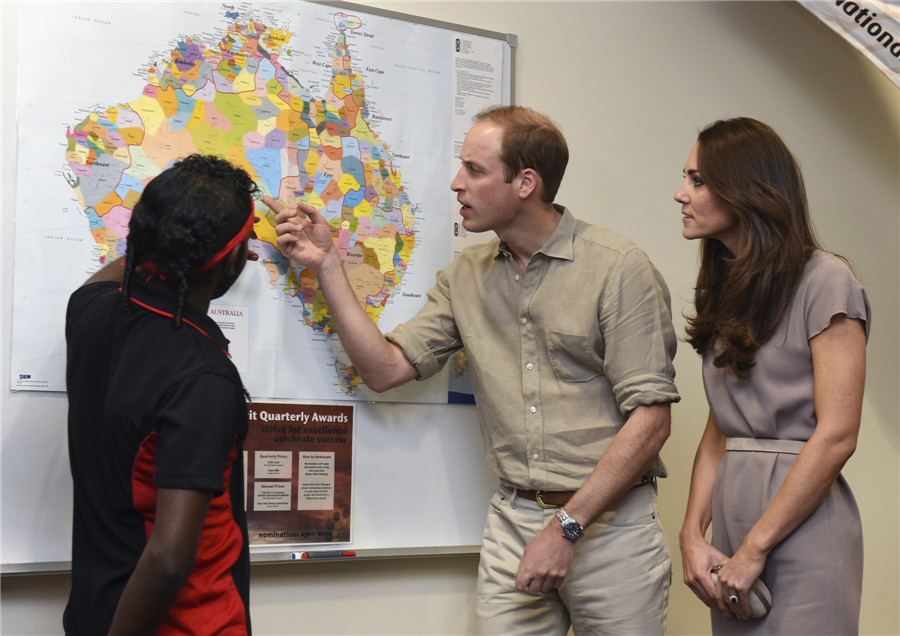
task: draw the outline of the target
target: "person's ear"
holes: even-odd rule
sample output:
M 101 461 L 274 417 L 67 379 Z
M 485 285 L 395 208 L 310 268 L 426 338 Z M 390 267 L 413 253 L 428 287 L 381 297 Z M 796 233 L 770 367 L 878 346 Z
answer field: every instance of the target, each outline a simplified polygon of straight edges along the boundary
M 539 174 L 532 168 L 523 168 L 518 175 L 519 179 L 518 194 L 521 199 L 527 199 L 535 193 L 540 191 L 541 183 L 541 179 Z
M 240 272 L 244 266 L 246 260 L 257 260 L 248 258 L 248 252 L 249 250 L 248 243 L 246 240 L 239 243 L 232 248 L 226 257 L 225 261 L 226 267 L 226 271 L 229 276 L 233 276 Z

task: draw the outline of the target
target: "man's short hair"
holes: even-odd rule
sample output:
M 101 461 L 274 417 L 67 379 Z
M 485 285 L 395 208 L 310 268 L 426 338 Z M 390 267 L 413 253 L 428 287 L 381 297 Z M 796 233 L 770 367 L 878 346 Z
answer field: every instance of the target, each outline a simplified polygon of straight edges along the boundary
M 504 165 L 506 182 L 511 182 L 520 171 L 526 168 L 534 169 L 541 177 L 543 188 L 540 194 L 543 201 L 550 203 L 554 201 L 566 169 L 569 156 L 566 140 L 559 128 L 546 116 L 529 108 L 520 106 L 496 106 L 484 110 L 475 117 L 475 123 L 488 122 L 502 128 L 500 157 Z

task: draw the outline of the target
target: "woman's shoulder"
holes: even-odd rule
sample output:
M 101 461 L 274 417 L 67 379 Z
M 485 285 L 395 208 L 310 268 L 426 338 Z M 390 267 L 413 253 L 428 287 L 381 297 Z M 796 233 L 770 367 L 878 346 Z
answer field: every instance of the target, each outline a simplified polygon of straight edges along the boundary
M 827 251 L 819 249 L 813 252 L 804 269 L 799 285 L 801 287 L 805 285 L 832 284 L 839 280 L 854 281 L 859 284 L 850 264 L 842 257 Z
M 816 249 L 812 254 L 806 266 L 807 270 L 821 270 L 834 272 L 837 271 L 846 271 L 852 274 L 852 270 L 849 264 L 843 257 L 828 251 L 820 249 Z
M 871 319 L 871 310 L 865 289 L 854 273 L 848 262 L 838 255 L 822 250 L 816 250 L 808 261 L 795 295 L 795 302 L 799 302 L 803 307 L 812 335 L 827 327 L 833 315 L 840 313 L 862 320 L 868 325 Z

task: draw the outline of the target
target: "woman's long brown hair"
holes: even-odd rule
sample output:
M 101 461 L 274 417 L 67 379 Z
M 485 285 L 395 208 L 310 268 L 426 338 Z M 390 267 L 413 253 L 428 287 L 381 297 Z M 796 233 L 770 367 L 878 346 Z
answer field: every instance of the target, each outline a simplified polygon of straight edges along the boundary
M 752 366 L 756 352 L 773 334 L 785 313 L 808 260 L 819 247 L 810 223 L 805 188 L 797 161 L 777 133 L 769 126 L 749 117 L 713 122 L 698 135 L 698 167 L 703 181 L 717 200 L 735 215 L 740 231 L 739 245 L 734 255 L 717 239 L 702 239 L 700 254 L 701 263 L 695 290 L 695 315 L 687 319 L 688 342 L 701 354 L 717 343 L 714 365 L 721 368 L 728 367 L 739 377 L 745 377 Z

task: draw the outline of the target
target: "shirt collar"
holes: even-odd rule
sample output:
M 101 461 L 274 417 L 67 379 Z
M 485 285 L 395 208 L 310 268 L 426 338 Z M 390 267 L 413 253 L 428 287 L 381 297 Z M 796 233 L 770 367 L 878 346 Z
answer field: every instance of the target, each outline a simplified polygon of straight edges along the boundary
M 566 260 L 574 260 L 573 240 L 575 235 L 576 225 L 576 220 L 566 207 L 553 203 L 554 208 L 562 215 L 560 220 L 554 231 L 537 253 L 541 253 L 551 258 L 556 258 Z M 506 242 L 500 241 L 498 247 L 498 255 L 510 253 Z
M 132 279 L 131 296 L 155 309 L 174 315 L 177 308 L 177 297 L 145 284 L 137 275 Z M 197 309 L 185 299 L 182 311 L 182 321 L 189 321 L 198 327 L 218 346 L 224 350 L 228 350 L 229 341 L 224 335 L 216 322 L 211 318 Z

